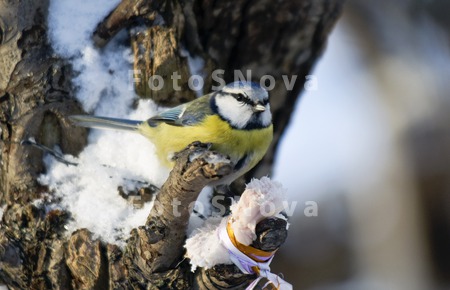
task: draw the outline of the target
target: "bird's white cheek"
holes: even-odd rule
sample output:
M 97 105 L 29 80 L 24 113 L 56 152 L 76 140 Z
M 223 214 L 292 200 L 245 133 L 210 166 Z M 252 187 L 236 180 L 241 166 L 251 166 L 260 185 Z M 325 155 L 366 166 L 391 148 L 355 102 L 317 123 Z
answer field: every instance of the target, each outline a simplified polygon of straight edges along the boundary
M 270 109 L 270 105 L 267 105 L 266 107 L 266 111 L 263 112 L 261 116 L 261 124 L 265 127 L 269 126 L 272 122 L 272 117 Z
M 224 98 L 217 98 L 216 102 L 218 109 L 218 113 L 224 118 L 228 120 L 231 125 L 237 128 L 244 128 L 247 124 L 251 118 L 253 113 L 251 109 L 246 106 L 242 106 L 232 99 Z
M 231 113 L 229 118 L 227 118 L 234 127 L 242 129 L 243 128 L 247 125 L 251 118 L 253 113 L 251 110 L 236 110 L 236 108 L 232 114 Z

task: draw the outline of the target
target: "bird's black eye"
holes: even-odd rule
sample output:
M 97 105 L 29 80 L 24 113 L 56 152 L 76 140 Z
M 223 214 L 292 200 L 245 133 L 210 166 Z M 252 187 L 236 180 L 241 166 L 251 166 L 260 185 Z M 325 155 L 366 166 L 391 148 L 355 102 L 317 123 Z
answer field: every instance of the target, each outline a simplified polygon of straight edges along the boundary
M 240 102 L 244 101 L 245 96 L 241 93 L 235 95 L 236 100 Z

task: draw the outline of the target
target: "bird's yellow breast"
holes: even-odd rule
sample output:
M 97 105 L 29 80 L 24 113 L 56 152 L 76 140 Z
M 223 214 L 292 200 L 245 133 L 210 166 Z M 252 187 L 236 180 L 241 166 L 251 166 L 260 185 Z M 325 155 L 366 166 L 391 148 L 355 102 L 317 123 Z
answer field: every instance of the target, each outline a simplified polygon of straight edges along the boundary
M 145 121 L 139 130 L 142 134 L 151 140 L 155 145 L 158 156 L 162 163 L 170 168 L 173 166 L 173 162 L 170 160 L 173 154 L 180 151 L 193 142 L 198 141 L 205 143 L 212 143 L 212 149 L 229 156 L 234 164 L 246 155 L 251 156 L 251 162 L 246 166 L 248 170 L 256 165 L 262 158 L 266 152 L 272 140 L 273 130 L 272 125 L 266 128 L 249 130 L 242 130 L 234 129 L 217 115 L 207 116 L 202 122 L 192 126 L 175 126 L 162 123 L 155 127 L 150 127 Z

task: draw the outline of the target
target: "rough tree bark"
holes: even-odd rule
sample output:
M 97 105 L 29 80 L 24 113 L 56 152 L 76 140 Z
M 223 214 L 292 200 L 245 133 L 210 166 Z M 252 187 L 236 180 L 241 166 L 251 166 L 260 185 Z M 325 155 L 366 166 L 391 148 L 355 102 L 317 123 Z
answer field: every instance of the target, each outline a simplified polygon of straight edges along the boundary
M 74 98 L 74 91 L 71 86 L 72 70 L 67 62 L 53 55 L 51 47 L 47 40 L 47 15 L 49 0 L 27 1 L 0 0 L 0 167 L 0 205 L 6 206 L 0 226 L 0 280 L 13 289 L 184 289 L 190 288 L 211 289 L 240 289 L 245 287 L 253 277 L 240 273 L 235 266 L 219 265 L 209 270 L 201 269 L 194 274 L 190 273 L 188 262 L 182 259 L 184 236 L 188 211 L 182 213 L 182 218 L 172 216 L 164 207 L 170 198 L 195 200 L 201 188 L 211 180 L 227 174 L 231 166 L 224 156 L 223 162 L 210 164 L 208 157 L 212 153 L 198 145 L 180 153 L 176 166 L 158 196 L 161 201 L 163 215 L 156 215 L 153 208 L 145 225 L 133 230 L 124 251 L 117 246 L 94 240 L 88 230 L 80 229 L 67 237 L 63 230 L 70 213 L 58 210 L 48 211 L 31 203 L 47 190 L 37 183 L 37 176 L 44 171 L 41 151 L 22 142 L 33 137 L 37 142 L 51 148 L 58 145 L 65 154 L 79 154 L 86 142 L 86 130 L 70 126 L 65 116 L 83 112 Z M 139 82 L 136 87 L 139 96 L 151 98 L 160 104 L 173 105 L 192 99 L 195 95 L 187 87 L 188 71 L 186 58 L 181 51 L 182 45 L 191 54 L 205 59 L 205 76 L 217 68 L 225 69 L 225 81 L 233 81 L 233 69 L 252 70 L 252 79 L 258 81 L 262 75 L 269 74 L 275 77 L 276 85 L 271 93 L 275 130 L 275 139 L 272 147 L 263 161 L 249 176 L 268 174 L 279 139 L 288 122 L 296 99 L 303 86 L 304 78 L 320 55 L 326 42 L 326 38 L 341 11 L 342 0 L 240 1 L 124 1 L 98 26 L 93 38 L 99 47 L 105 45 L 111 37 L 121 29 L 135 24 L 146 25 L 146 29 L 134 32 L 130 37 L 135 56 L 135 68 L 143 71 L 142 80 L 150 74 L 169 75 L 174 71 L 180 71 L 182 91 L 148 91 Z M 258 238 L 254 246 L 263 249 L 277 249 L 286 237 L 284 222 L 269 219 L 261 222 L 257 229 Z M 287 91 L 281 75 L 299 75 L 292 91 Z M 188 157 L 191 151 L 204 150 L 201 157 L 191 162 Z M 205 91 L 212 85 L 211 79 L 207 79 Z M 154 58 L 149 58 L 149 50 L 154 51 Z

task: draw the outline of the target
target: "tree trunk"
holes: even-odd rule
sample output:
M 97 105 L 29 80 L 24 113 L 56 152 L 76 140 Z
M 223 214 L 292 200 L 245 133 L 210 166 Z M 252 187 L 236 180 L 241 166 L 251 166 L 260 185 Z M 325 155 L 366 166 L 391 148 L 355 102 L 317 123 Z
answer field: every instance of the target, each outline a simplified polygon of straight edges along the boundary
M 64 235 L 64 226 L 70 213 L 58 210 L 48 211 L 32 203 L 47 190 L 37 182 L 37 178 L 44 170 L 42 150 L 26 141 L 33 137 L 37 143 L 50 148 L 59 146 L 64 154 L 77 155 L 86 144 L 86 130 L 71 126 L 66 116 L 83 112 L 75 99 L 71 81 L 74 72 L 67 61 L 54 56 L 47 37 L 48 0 L 28 1 L 0 0 L 0 151 L 0 204 L 5 206 L 0 231 L 0 279 L 12 289 L 185 289 L 191 288 L 232 289 L 245 288 L 253 278 L 243 274 L 234 266 L 219 265 L 209 270 L 200 269 L 194 274 L 189 271 L 189 263 L 183 260 L 183 246 L 189 211 L 184 212 L 182 218 L 168 215 L 156 216 L 152 210 L 145 225 L 133 230 L 124 251 L 117 246 L 94 240 L 86 229 L 80 229 L 69 236 Z M 147 29 L 130 36 L 135 55 L 135 69 L 141 69 L 143 79 L 153 74 L 168 75 L 175 70 L 181 72 L 181 92 L 163 90 L 158 92 L 146 90 L 142 83 L 136 83 L 136 90 L 141 97 L 149 97 L 159 104 L 173 105 L 193 99 L 195 95 L 187 86 L 189 75 L 186 57 L 182 56 L 181 47 L 204 59 L 206 76 L 216 69 L 223 69 L 226 83 L 232 81 L 234 70 L 252 70 L 252 80 L 259 81 L 262 76 L 268 74 L 274 76 L 276 84 L 270 94 L 275 128 L 275 138 L 272 146 L 261 164 L 246 177 L 269 174 L 279 139 L 287 125 L 297 97 L 303 87 L 305 77 L 322 52 L 327 36 L 341 11 L 342 1 L 337 0 L 245 1 L 124 1 L 98 26 L 93 38 L 100 48 L 121 29 L 145 22 Z M 229 173 L 229 163 L 224 156 L 221 163 L 208 164 L 208 156 L 212 153 L 198 145 L 181 152 L 173 171 L 158 195 L 162 207 L 167 206 L 167 200 L 173 197 L 195 200 L 202 187 L 212 180 Z M 254 247 L 281 246 L 285 237 L 285 224 L 264 220 L 257 238 L 264 242 L 256 243 Z M 287 90 L 281 75 L 291 76 L 298 75 L 293 90 Z M 188 157 L 192 151 L 203 150 L 202 157 L 190 162 Z M 157 26 L 154 20 L 160 16 L 165 20 L 163 25 Z M 260 238 L 270 233 L 279 238 L 268 240 Z M 208 91 L 213 83 L 209 77 L 204 92 Z M 153 49 L 154 57 L 149 57 L 149 49 Z

